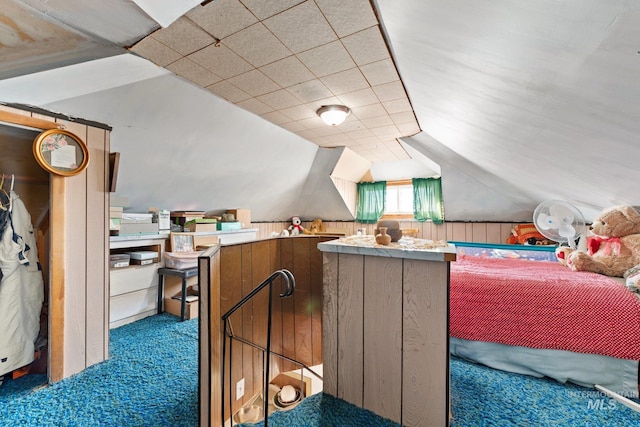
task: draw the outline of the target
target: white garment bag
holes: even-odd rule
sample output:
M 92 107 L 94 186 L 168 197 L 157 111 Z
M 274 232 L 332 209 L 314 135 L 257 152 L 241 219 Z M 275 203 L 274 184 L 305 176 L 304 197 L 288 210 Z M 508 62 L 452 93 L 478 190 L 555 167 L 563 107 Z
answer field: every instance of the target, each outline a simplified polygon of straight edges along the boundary
M 24 204 L 15 192 L 11 189 L 9 219 L 0 238 L 0 268 L 2 275 L 0 282 L 0 376 L 33 362 L 36 341 L 40 330 L 40 318 L 44 295 L 43 278 L 37 254 L 36 239 L 30 216 Z

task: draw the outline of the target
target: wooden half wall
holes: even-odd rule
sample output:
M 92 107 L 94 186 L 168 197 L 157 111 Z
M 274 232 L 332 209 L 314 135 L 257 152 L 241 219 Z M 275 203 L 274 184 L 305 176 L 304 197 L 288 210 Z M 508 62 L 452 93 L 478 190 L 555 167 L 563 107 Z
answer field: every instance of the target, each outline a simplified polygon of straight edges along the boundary
M 108 234 L 109 208 L 108 177 L 109 169 L 110 127 L 96 123 L 63 116 L 34 108 L 0 104 L 0 122 L 43 130 L 61 126 L 83 139 L 89 151 L 89 163 L 87 168 L 77 176 L 68 177 L 49 175 L 50 189 L 48 204 L 50 221 L 48 229 L 49 247 L 41 251 L 48 258 L 40 261 L 48 265 L 49 273 L 45 280 L 49 285 L 49 319 L 48 324 L 49 358 L 48 373 L 50 382 L 55 382 L 79 372 L 96 363 L 106 360 L 109 354 L 109 268 L 108 257 L 109 238 Z
M 325 236 L 300 236 L 285 238 L 275 238 L 239 244 L 222 246 L 217 249 L 208 251 L 199 259 L 200 271 L 199 283 L 209 285 L 200 287 L 200 426 L 220 425 L 223 418 L 228 419 L 245 403 L 262 390 L 263 374 L 262 352 L 250 345 L 234 342 L 229 358 L 229 342 L 226 349 L 227 358 L 223 366 L 223 354 L 221 316 L 276 270 L 287 269 L 295 276 L 296 287 L 293 297 L 281 299 L 278 295 L 285 289 L 281 279 L 275 279 L 272 291 L 272 332 L 271 339 L 272 351 L 310 366 L 322 364 L 322 282 L 323 260 L 322 253 L 317 248 L 317 244 L 334 238 Z M 266 347 L 268 303 L 268 287 L 230 317 L 234 335 L 239 336 L 262 347 Z M 302 367 L 273 355 L 270 366 L 270 377 Z M 235 395 L 235 384 L 244 377 L 245 382 L 245 394 L 238 400 Z M 223 369 L 225 381 L 224 390 L 221 386 Z M 224 406 L 221 393 L 224 393 Z

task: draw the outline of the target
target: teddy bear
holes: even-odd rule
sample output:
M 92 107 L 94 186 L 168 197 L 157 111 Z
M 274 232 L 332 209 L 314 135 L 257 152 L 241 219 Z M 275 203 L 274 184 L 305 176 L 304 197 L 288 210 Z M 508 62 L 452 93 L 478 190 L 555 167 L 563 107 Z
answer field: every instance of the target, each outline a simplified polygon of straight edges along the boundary
M 560 261 L 576 271 L 589 271 L 613 277 L 622 277 L 628 269 L 640 263 L 640 213 L 630 205 L 619 205 L 603 210 L 589 228 L 593 235 L 587 238 L 587 251 L 569 250 L 565 248 L 557 248 L 556 253 Z
M 301 220 L 299 216 L 293 216 L 291 219 L 291 223 L 292 223 L 288 228 L 290 235 L 297 235 L 302 234 L 304 233 L 304 229 L 302 225 L 301 224 Z

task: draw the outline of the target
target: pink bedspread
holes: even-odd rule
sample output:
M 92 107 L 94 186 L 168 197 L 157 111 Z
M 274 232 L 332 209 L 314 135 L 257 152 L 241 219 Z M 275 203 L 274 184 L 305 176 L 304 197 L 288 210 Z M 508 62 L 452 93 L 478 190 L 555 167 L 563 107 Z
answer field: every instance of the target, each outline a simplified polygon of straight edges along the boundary
M 555 262 L 458 256 L 458 260 L 451 263 L 450 318 L 450 335 L 458 338 L 536 348 L 570 350 L 575 352 L 599 354 L 640 361 L 640 303 L 637 297 L 622 284 L 608 277 L 591 273 L 573 271 Z

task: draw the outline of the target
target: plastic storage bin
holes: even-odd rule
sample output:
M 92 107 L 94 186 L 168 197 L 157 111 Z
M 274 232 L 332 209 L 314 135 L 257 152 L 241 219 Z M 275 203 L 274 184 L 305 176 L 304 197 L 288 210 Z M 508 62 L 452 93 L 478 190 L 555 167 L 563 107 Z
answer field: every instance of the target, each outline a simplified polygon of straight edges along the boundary
M 193 252 L 165 252 L 164 255 L 165 267 L 169 268 L 180 269 L 186 269 L 193 268 L 197 267 L 198 257 L 205 251 L 195 251 Z

